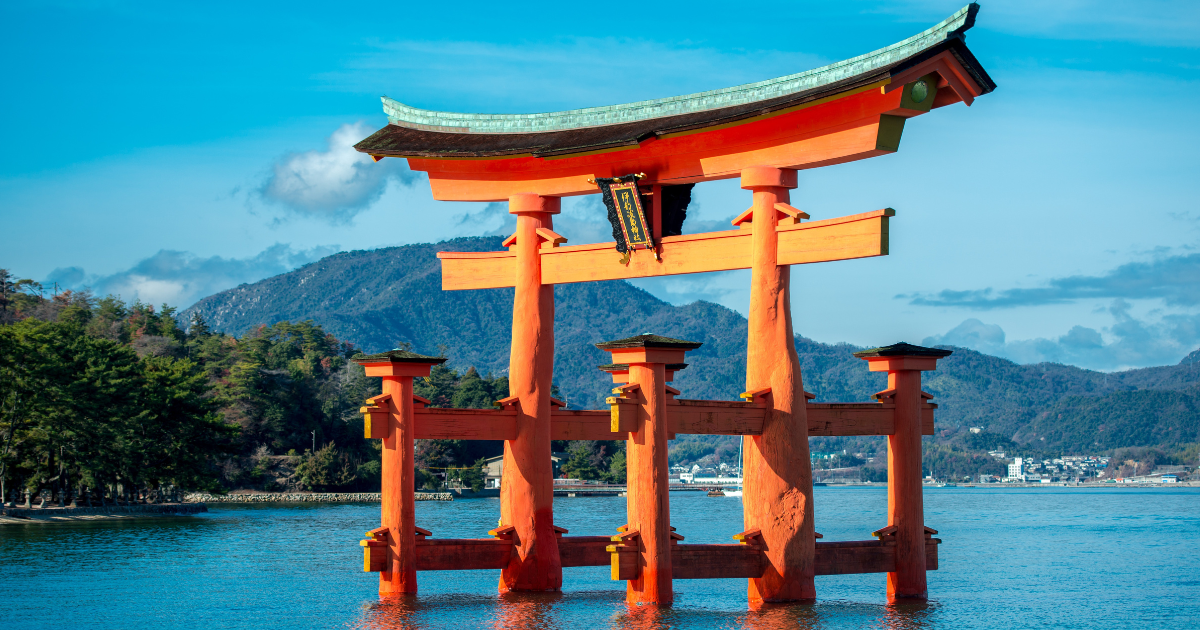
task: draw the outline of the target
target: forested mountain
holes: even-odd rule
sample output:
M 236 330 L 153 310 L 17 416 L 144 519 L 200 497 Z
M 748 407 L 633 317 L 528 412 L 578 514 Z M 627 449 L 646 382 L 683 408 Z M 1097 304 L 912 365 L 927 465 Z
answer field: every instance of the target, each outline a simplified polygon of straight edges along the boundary
M 312 320 L 327 331 L 372 353 L 407 343 L 426 353 L 444 352 L 455 368 L 502 375 L 507 371 L 513 290 L 441 291 L 437 251 L 481 251 L 501 249 L 499 238 L 463 238 L 445 242 L 337 254 L 288 273 L 210 296 L 182 313 L 181 322 L 200 312 L 212 328 L 236 335 L 256 327 L 286 320 Z M 958 347 L 953 355 L 939 363 L 939 371 L 926 374 L 925 388 L 939 405 L 937 441 L 962 446 L 971 426 L 1040 452 L 1083 453 L 1132 446 L 1172 447 L 1200 441 L 1200 422 L 1196 421 L 1200 366 L 1195 353 L 1176 366 L 1155 367 L 1108 374 L 1057 364 L 1024 365 Z M 611 385 L 606 375 L 595 368 L 607 358 L 593 343 L 648 332 L 705 343 L 688 356 L 689 367 L 672 383 L 690 398 L 735 399 L 743 388 L 747 322 L 738 312 L 705 301 L 674 307 L 623 281 L 557 285 L 555 382 L 573 408 L 599 408 Z M 865 363 L 850 355 L 860 347 L 821 343 L 800 336 L 796 336 L 806 389 L 824 401 L 864 401 L 885 386 L 885 375 L 867 372 Z M 883 444 L 879 438 L 814 440 L 813 450 L 874 451 Z M 902 340 L 878 339 L 880 346 Z

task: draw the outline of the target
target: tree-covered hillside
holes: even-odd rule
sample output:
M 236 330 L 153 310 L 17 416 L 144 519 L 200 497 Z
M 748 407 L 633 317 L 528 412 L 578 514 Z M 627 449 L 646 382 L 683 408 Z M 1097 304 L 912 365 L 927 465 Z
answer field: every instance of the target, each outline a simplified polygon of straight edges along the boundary
M 294 271 L 207 297 L 182 314 L 200 313 L 214 328 L 235 334 L 278 321 L 311 319 L 339 338 L 352 341 L 367 351 L 383 351 L 407 342 L 422 352 L 444 350 L 451 366 L 499 375 L 507 374 L 513 290 L 441 291 L 437 251 L 480 251 L 501 249 L 499 238 L 463 238 L 445 242 L 337 254 Z M 1164 446 L 1200 441 L 1200 423 L 1177 422 L 1186 395 L 1151 394 L 1200 387 L 1200 362 L 1185 359 L 1182 364 L 1107 374 L 1059 364 L 1023 365 L 958 347 L 954 354 L 940 362 L 939 371 L 926 374 L 925 389 L 937 396 L 939 442 L 963 446 L 970 427 L 979 427 L 1029 449 L 1078 453 L 1128 446 Z M 607 357 L 592 344 L 648 331 L 706 344 L 688 356 L 689 367 L 673 383 L 688 398 L 735 399 L 744 387 L 746 319 L 728 308 L 702 301 L 675 307 L 623 281 L 557 285 L 555 382 L 573 408 L 600 408 L 612 383 L 597 368 Z M 805 387 L 821 401 L 863 401 L 886 386 L 886 375 L 871 372 L 850 353 L 861 349 L 847 344 L 827 344 L 796 336 Z M 876 452 L 884 446 L 881 438 L 814 439 L 814 451 Z M 711 455 L 729 439 L 681 436 L 681 441 Z M 1120 438 L 1098 440 L 1086 427 L 1098 426 L 1102 416 L 1104 427 L 1121 426 Z M 1047 423 L 1061 425 L 1058 433 L 1048 430 Z M 879 346 L 902 340 L 878 339 Z

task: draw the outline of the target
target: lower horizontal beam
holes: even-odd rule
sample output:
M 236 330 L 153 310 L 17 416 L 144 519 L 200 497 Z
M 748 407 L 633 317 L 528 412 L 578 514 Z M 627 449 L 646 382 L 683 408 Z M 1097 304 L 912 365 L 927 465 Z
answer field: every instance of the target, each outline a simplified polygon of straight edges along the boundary
M 815 575 L 832 575 L 870 573 L 885 573 L 894 571 L 896 547 L 892 544 L 875 540 L 865 541 L 816 542 Z M 938 570 L 938 539 L 928 539 L 926 545 L 926 570 Z
M 516 552 L 512 539 L 429 539 L 416 541 L 416 567 L 418 571 L 461 570 L 501 569 L 508 565 L 512 556 Z
M 753 545 L 736 544 L 677 544 L 672 547 L 672 578 L 678 579 L 751 578 L 761 577 L 764 569 L 764 560 L 762 551 Z
M 566 567 L 597 566 L 607 566 L 610 562 L 610 555 L 605 548 L 612 543 L 610 536 L 575 536 L 573 537 L 559 537 L 558 543 L 561 566 Z

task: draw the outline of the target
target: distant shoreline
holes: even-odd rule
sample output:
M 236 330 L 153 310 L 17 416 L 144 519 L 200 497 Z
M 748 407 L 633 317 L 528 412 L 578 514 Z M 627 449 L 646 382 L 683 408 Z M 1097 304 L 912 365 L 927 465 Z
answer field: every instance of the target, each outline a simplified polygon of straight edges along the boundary
M 65 522 L 187 515 L 208 512 L 206 503 L 139 504 L 123 506 L 87 507 L 68 507 L 48 506 L 44 508 L 6 507 L 0 509 L 0 524 L 19 524 Z

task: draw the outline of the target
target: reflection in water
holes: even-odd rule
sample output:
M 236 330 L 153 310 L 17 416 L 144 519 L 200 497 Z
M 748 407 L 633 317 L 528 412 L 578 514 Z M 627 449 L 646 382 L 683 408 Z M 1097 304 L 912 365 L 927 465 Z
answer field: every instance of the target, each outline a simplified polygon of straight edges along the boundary
M 815 630 L 822 627 L 821 622 L 821 616 L 817 608 L 810 603 L 780 604 L 757 603 L 750 606 L 750 611 L 737 619 L 737 627 L 753 630 L 765 630 L 796 629 Z
M 930 616 L 936 610 L 936 606 L 922 600 L 901 600 L 886 606 L 880 620 L 879 627 L 888 630 L 918 630 L 931 627 Z
M 464 630 L 463 621 L 472 620 L 469 625 L 504 630 L 553 630 L 602 625 L 605 610 L 610 610 L 608 628 L 612 630 L 665 630 L 677 628 L 734 628 L 748 630 L 820 630 L 843 626 L 846 621 L 858 618 L 860 626 L 882 630 L 925 630 L 936 625 L 931 617 L 937 610 L 936 604 L 913 602 L 879 605 L 848 602 L 761 604 L 742 612 L 723 611 L 691 606 L 664 607 L 626 604 L 622 592 L 540 593 L 510 593 L 486 595 L 452 594 L 389 597 L 367 605 L 360 619 L 352 627 L 373 630 L 456 628 Z M 580 617 L 580 610 L 592 612 Z
M 497 596 L 494 628 L 498 630 L 541 630 L 558 629 L 564 627 L 557 618 L 555 605 L 563 599 L 562 592 L 540 593 L 507 592 Z

